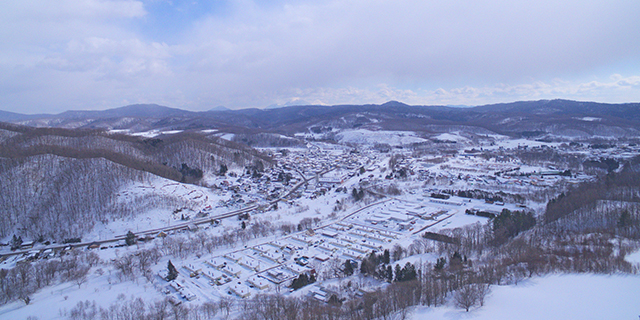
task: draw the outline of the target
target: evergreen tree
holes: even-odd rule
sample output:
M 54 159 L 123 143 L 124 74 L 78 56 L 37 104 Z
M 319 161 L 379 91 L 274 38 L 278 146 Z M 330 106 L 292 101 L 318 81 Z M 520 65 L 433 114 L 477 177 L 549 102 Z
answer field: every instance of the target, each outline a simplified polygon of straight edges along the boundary
M 617 224 L 619 228 L 623 228 L 631 225 L 631 218 L 629 212 L 626 210 L 622 212 Z
M 371 267 L 370 264 L 367 259 L 364 259 L 361 263 L 360 269 L 360 273 L 363 275 L 367 275 L 371 270 L 370 271 Z
M 227 174 L 228 169 L 226 165 L 227 164 L 222 163 L 220 166 L 219 175 L 223 176 Z
M 305 286 L 308 284 L 315 282 L 315 277 L 313 276 L 309 277 L 306 273 L 303 273 L 299 275 L 299 277 L 293 280 L 291 286 L 294 290 L 296 290 Z
M 20 248 L 23 242 L 23 241 L 20 235 L 20 237 L 16 237 L 16 235 L 14 234 L 11 241 L 11 249 L 12 251 Z
M 445 266 L 446 262 L 446 259 L 443 257 L 439 257 L 441 258 L 438 258 L 434 267 L 435 270 L 438 271 L 442 270 Z
M 385 249 L 383 253 L 383 263 L 385 264 L 389 264 L 390 262 L 390 254 L 388 249 Z
M 352 196 L 355 201 L 359 201 L 360 199 L 358 191 L 354 188 L 352 190 Z
M 178 275 L 178 272 L 174 265 L 172 263 L 170 259 L 167 266 L 168 270 L 167 281 L 171 281 L 176 279 Z
M 403 268 L 401 273 L 403 278 L 399 281 L 410 281 L 416 279 L 417 275 L 414 265 L 408 262 L 407 262 Z
M 395 281 L 400 282 L 398 281 L 402 281 L 403 277 L 402 272 L 402 270 L 399 264 L 396 264 L 395 267 Z
M 353 266 L 350 260 L 348 258 L 345 262 L 344 272 L 346 276 L 351 276 L 354 272 Z
M 136 243 L 137 242 L 136 239 L 135 235 L 132 231 L 128 231 L 128 232 L 126 235 L 125 241 L 128 247 Z

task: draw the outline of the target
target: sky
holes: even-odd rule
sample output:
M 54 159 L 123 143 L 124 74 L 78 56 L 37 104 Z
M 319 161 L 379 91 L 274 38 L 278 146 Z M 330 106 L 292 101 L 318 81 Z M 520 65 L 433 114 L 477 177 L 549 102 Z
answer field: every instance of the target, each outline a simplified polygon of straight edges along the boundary
M 414 105 L 477 105 L 524 100 L 567 99 L 616 103 L 640 101 L 640 0 L 540 0 L 536 1 L 408 0 L 393 1 L 371 0 L 212 0 L 208 1 L 122 0 L 7 0 L 0 2 L 0 110 L 23 113 L 56 113 L 68 110 L 99 110 L 140 103 L 151 103 L 197 111 L 223 106 L 232 109 L 298 104 L 379 104 L 392 100 Z

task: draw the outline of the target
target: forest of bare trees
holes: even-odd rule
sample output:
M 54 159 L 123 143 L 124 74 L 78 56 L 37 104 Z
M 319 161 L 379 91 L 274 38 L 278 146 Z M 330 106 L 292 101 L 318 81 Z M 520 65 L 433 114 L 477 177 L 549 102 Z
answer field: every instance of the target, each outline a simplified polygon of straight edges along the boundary
M 217 172 L 222 164 L 242 167 L 258 163 L 262 166 L 271 165 L 272 159 L 249 147 L 212 136 L 195 133 L 176 134 L 157 138 L 143 138 L 117 134 L 111 134 L 98 130 L 72 130 L 56 128 L 36 128 L 0 123 L 0 206 L 4 209 L 0 219 L 0 238 L 15 234 L 35 240 L 60 240 L 68 238 L 79 238 L 98 222 L 106 222 L 115 218 L 133 217 L 142 208 L 151 203 L 159 207 L 187 206 L 183 200 L 171 197 L 137 198 L 134 203 L 121 203 L 116 201 L 116 196 L 120 188 L 136 182 L 147 182 L 156 176 L 188 183 L 197 183 L 205 172 Z
M 638 222 L 640 217 L 636 197 L 640 179 L 608 176 L 601 181 L 608 186 L 608 200 L 596 200 L 594 206 L 587 196 L 580 205 L 574 203 L 554 220 L 536 219 L 526 213 L 510 212 L 500 219 L 453 229 L 442 230 L 437 234 L 427 234 L 405 248 L 399 246 L 386 252 L 371 253 L 359 268 L 346 273 L 342 263 L 336 263 L 339 278 L 359 273 L 390 283 L 375 290 L 364 290 L 361 296 L 344 294 L 355 290 L 359 285 L 357 281 L 349 281 L 344 290 L 337 290 L 327 303 L 308 297 L 296 298 L 279 295 L 260 295 L 241 301 L 225 299 L 215 303 L 207 302 L 198 306 L 177 305 L 165 300 L 154 302 L 126 299 L 105 309 L 89 301 L 81 302 L 71 310 L 63 311 L 63 316 L 73 319 L 120 319 L 126 317 L 145 319 L 206 319 L 214 315 L 225 317 L 234 314 L 243 319 L 407 319 L 413 306 L 438 306 L 450 302 L 464 310 L 481 306 L 492 285 L 516 284 L 526 278 L 556 272 L 611 274 L 616 273 L 638 274 L 638 266 L 625 261 L 625 255 L 638 249 Z M 143 274 L 152 281 L 148 267 L 162 255 L 181 257 L 204 254 L 222 246 L 232 247 L 253 237 L 265 236 L 277 232 L 286 233 L 298 229 L 292 226 L 273 226 L 265 221 L 253 221 L 246 227 L 211 238 L 202 233 L 194 233 L 184 237 L 172 237 L 135 255 L 121 255 L 113 263 L 118 281 L 127 281 Z M 27 298 L 34 289 L 52 281 L 71 281 L 82 286 L 84 268 L 92 262 L 91 253 L 82 256 L 75 253 L 62 259 L 21 264 L 14 269 L 2 271 L 0 281 L 4 301 Z M 404 257 L 428 252 L 441 257 L 434 263 L 411 264 L 399 265 L 396 261 Z M 573 193 L 592 194 L 590 187 L 599 188 L 599 183 L 590 183 L 570 191 L 555 202 L 581 198 Z

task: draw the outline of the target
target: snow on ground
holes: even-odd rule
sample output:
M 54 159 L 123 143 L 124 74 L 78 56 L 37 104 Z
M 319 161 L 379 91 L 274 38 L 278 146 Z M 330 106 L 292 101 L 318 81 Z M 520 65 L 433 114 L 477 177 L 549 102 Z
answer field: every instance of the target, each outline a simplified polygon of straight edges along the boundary
M 413 319 L 515 319 L 523 320 L 532 319 L 581 319 L 637 319 L 640 315 L 640 276 L 576 274 L 568 275 L 553 275 L 530 279 L 511 286 L 491 286 L 492 293 L 486 298 L 484 307 L 472 309 L 468 313 L 451 305 L 436 308 L 418 307 L 413 314 Z
M 225 133 L 223 134 L 218 134 L 219 137 L 226 140 L 231 141 L 232 141 L 235 135 L 236 134 L 230 133 Z
M 157 136 L 162 135 L 176 134 L 182 132 L 182 130 L 161 131 L 157 130 L 150 130 L 152 131 L 139 132 L 135 133 L 131 133 L 132 136 L 139 136 L 147 138 L 152 138 Z
M 557 147 L 562 143 L 558 142 L 545 142 L 526 139 L 507 139 L 503 140 L 500 140 L 496 142 L 494 146 L 484 146 L 483 149 L 497 149 L 500 147 L 507 149 L 511 149 L 516 148 L 520 146 L 526 146 L 530 148 L 535 147 L 547 146 L 552 147 Z
M 128 129 L 111 129 L 113 130 L 109 130 L 108 133 L 115 134 L 129 134 L 130 132 L 130 130 Z
M 163 208 L 159 207 L 143 208 L 132 219 L 117 219 L 105 224 L 98 222 L 92 231 L 83 237 L 83 240 L 88 241 L 108 239 L 114 236 L 122 235 L 129 231 L 135 232 L 145 230 L 165 227 L 184 222 L 180 220 L 183 213 L 187 218 L 194 218 L 197 212 L 208 207 L 211 214 L 227 212 L 229 208 L 216 208 L 219 201 L 229 198 L 213 192 L 207 188 L 194 185 L 179 183 L 165 179 L 159 178 L 149 182 L 133 184 L 124 188 L 119 192 L 118 201 L 122 203 L 134 203 L 142 199 L 160 195 L 188 200 L 192 209 L 186 209 L 177 214 L 173 214 L 174 207 Z
M 583 117 L 581 118 L 577 118 L 580 120 L 588 122 L 599 121 L 603 120 L 601 119 L 603 118 L 593 117 Z
M 65 310 L 70 311 L 78 302 L 91 301 L 96 301 L 97 305 L 106 309 L 117 300 L 119 295 L 123 295 L 128 303 L 134 299 L 140 297 L 147 301 L 161 300 L 165 297 L 150 284 L 141 282 L 137 284 L 130 281 L 119 282 L 113 274 L 106 273 L 96 278 L 92 275 L 90 281 L 81 285 L 81 289 L 73 282 L 67 282 L 54 286 L 44 288 L 32 296 L 32 301 L 28 306 L 20 300 L 0 306 L 0 319 L 26 319 L 30 316 L 34 316 L 41 320 L 56 319 L 69 319 L 61 313 Z
M 632 253 L 625 256 L 625 260 L 626 260 L 631 263 L 633 263 L 640 264 L 640 250 L 637 251 Z
M 488 218 L 472 215 L 464 214 L 464 207 L 454 214 L 449 218 L 444 220 L 440 223 L 435 225 L 427 230 L 426 231 L 436 232 L 443 229 L 453 229 L 477 223 L 485 224 L 488 220 Z
M 399 145 L 404 145 L 414 143 L 425 142 L 425 139 L 415 136 L 415 133 L 411 132 L 393 131 L 372 131 L 364 129 L 359 129 L 355 130 L 350 130 L 344 131 L 336 135 L 336 138 L 343 143 L 367 144 L 372 145 L 376 143 L 387 144 L 394 146 Z
M 463 137 L 457 132 L 454 132 L 450 133 L 443 133 L 433 138 L 444 141 L 453 141 L 461 143 L 465 143 L 470 142 L 468 138 Z

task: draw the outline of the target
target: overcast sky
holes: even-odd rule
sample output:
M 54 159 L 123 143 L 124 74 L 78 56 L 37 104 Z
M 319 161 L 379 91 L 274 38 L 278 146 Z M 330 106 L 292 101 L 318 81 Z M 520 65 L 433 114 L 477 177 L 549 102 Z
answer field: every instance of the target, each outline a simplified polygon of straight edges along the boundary
M 640 102 L 640 0 L 597 0 L 477 1 L 471 0 L 419 1 L 343 0 L 280 1 L 224 0 L 203 1 L 127 0 L 6 0 L 0 2 L 0 110 L 30 113 L 113 108 L 136 103 L 152 103 L 193 110 L 207 110 L 217 106 L 232 108 L 263 107 L 276 104 L 349 104 L 382 103 L 391 100 L 423 105 L 479 105 L 489 103 L 559 98 L 607 102 Z

